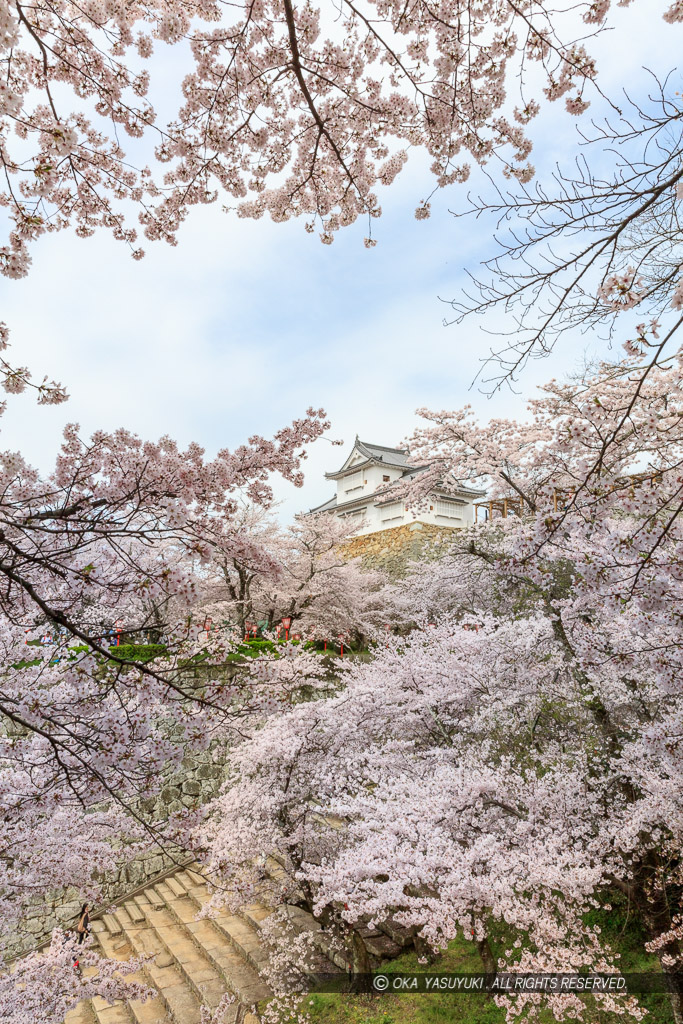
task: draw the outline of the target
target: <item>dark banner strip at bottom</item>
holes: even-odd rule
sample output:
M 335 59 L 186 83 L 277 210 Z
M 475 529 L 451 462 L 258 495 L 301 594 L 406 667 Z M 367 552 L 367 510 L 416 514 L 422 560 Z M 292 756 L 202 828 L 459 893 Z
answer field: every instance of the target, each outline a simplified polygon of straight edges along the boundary
M 318 977 L 313 989 L 320 992 L 344 991 L 358 993 L 387 993 L 391 994 L 430 993 L 469 993 L 486 992 L 496 994 L 521 994 L 525 992 L 546 992 L 550 994 L 575 993 L 644 994 L 654 992 L 683 992 L 683 974 L 641 973 L 611 974 L 552 974 L 510 973 L 487 974 L 433 973 L 377 973 L 371 974 L 331 974 Z

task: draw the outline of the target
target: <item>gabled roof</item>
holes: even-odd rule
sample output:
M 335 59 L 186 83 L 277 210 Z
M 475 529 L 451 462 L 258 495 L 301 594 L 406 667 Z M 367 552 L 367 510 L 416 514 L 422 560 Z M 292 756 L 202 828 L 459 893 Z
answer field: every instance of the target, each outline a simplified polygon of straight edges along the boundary
M 309 514 L 313 514 L 356 507 L 367 507 L 371 505 L 378 507 L 400 500 L 395 493 L 395 483 L 372 493 L 366 492 L 340 502 L 339 502 L 336 494 L 324 503 L 309 510 Z M 480 497 L 486 492 L 465 487 L 459 487 L 454 491 L 437 484 L 431 489 L 434 496 L 450 500 L 459 505 L 466 505 L 469 499 Z M 400 478 L 405 480 L 414 478 L 412 474 Z
M 409 464 L 409 449 L 384 446 L 363 442 L 356 436 L 352 450 L 339 471 L 325 474 L 326 479 L 337 480 L 371 465 L 379 465 L 401 470 L 401 475 L 386 487 L 382 487 L 371 496 L 366 492 L 339 504 L 336 497 L 310 511 L 330 511 L 340 504 L 348 504 L 357 501 L 367 503 L 370 499 L 376 504 L 389 500 L 389 494 L 399 482 L 413 481 L 416 476 L 428 469 L 430 464 L 414 465 Z M 443 483 L 436 483 L 433 488 L 435 493 L 448 497 L 458 496 L 468 498 L 482 497 L 485 491 L 463 485 L 445 488 Z M 350 465 L 355 454 L 359 454 L 363 460 Z
M 374 494 L 366 493 L 338 503 L 336 496 L 325 504 L 309 510 L 309 514 L 315 514 L 319 512 L 334 511 L 341 509 L 348 509 L 360 507 L 365 508 L 376 503 Z
M 402 466 L 404 467 L 408 465 L 409 451 L 408 449 L 395 448 L 362 442 L 356 437 L 355 447 L 364 454 L 369 460 L 376 461 L 380 461 L 395 466 Z
M 330 511 L 337 506 L 337 495 L 335 494 L 328 500 L 322 504 L 309 510 L 309 514 L 320 512 Z
M 384 446 L 362 442 L 357 435 L 352 450 L 342 466 L 338 471 L 325 474 L 326 479 L 336 479 L 350 472 L 354 472 L 370 464 L 380 464 L 404 470 L 409 467 L 409 450 Z M 364 461 L 356 463 L 352 466 L 350 465 L 353 455 L 357 453 L 364 457 Z

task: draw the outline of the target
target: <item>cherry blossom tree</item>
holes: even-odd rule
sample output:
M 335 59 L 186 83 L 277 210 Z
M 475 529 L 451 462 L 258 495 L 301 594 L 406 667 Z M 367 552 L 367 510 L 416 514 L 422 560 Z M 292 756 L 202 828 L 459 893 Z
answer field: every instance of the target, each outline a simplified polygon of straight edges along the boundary
M 18 278 L 28 271 L 30 244 L 45 233 L 72 225 L 83 238 L 104 227 L 141 257 L 137 232 L 173 243 L 190 207 L 224 199 L 244 217 L 270 216 L 278 222 L 303 214 L 307 228 L 329 243 L 336 230 L 364 215 L 370 221 L 381 213 L 376 188 L 394 181 L 413 146 L 429 153 L 436 188 L 467 179 L 471 165 L 497 160 L 504 174 L 523 182 L 531 178 L 529 125 L 543 101 L 563 100 L 570 114 L 581 114 L 595 90 L 596 65 L 589 51 L 591 36 L 606 27 L 611 0 L 535 0 L 521 4 L 507 0 L 442 0 L 436 5 L 345 1 L 338 7 L 280 0 L 232 5 L 216 0 L 156 0 L 118 4 L 105 0 L 8 0 L 0 15 L 0 155 L 5 177 L 0 199 L 10 218 L 9 238 L 0 251 L 1 272 Z M 178 110 L 159 114 L 153 104 L 166 106 L 155 85 L 166 46 L 174 46 L 175 79 L 183 96 Z M 664 16 L 672 24 L 681 20 L 680 3 L 671 4 Z M 429 197 L 417 207 L 417 217 L 429 216 Z M 130 222 L 130 206 L 138 208 L 139 228 Z M 508 84 L 515 83 L 516 101 L 508 96 Z
M 204 663 L 222 663 L 232 641 L 228 634 L 208 640 L 191 619 L 197 592 L 191 561 L 234 551 L 233 517 L 244 495 L 265 507 L 273 500 L 268 478 L 275 471 L 299 486 L 305 447 L 328 427 L 321 411 L 309 410 L 309 415 L 277 433 L 272 441 L 253 436 L 248 444 L 207 461 L 198 445 L 182 451 L 168 438 L 146 443 L 124 430 L 83 441 L 76 426 L 68 426 L 54 472 L 44 480 L 17 454 L 0 454 L 1 497 L 0 502 L 0 635 L 3 669 L 0 681 L 0 800 L 4 813 L 0 846 L 0 914 L 4 944 L 20 928 L 26 902 L 57 887 L 75 885 L 87 896 L 97 895 L 96 875 L 117 865 L 124 842 L 127 856 L 150 843 L 167 847 L 176 836 L 143 813 L 140 799 L 156 793 L 160 772 L 180 763 L 188 749 L 200 751 L 218 735 L 226 741 L 250 702 L 250 690 L 207 678 L 199 687 L 184 667 L 199 655 Z M 164 606 L 165 657 L 148 663 L 124 658 L 111 643 L 112 626 L 133 635 L 149 626 L 150 602 Z M 38 993 L 59 974 L 58 944 L 49 954 L 28 964 Z M 29 997 L 3 976 L 3 1006 L 20 1015 Z M 60 995 L 51 1019 L 59 1020 Z
M 183 669 L 194 659 L 220 663 L 231 649 L 231 631 L 203 631 L 194 614 L 206 576 L 195 567 L 220 565 L 232 607 L 262 600 L 266 619 L 290 613 L 300 625 L 354 626 L 371 612 L 357 566 L 339 565 L 331 522 L 301 521 L 273 551 L 238 519 L 243 500 L 267 509 L 271 471 L 299 484 L 302 449 L 326 427 L 315 409 L 270 441 L 259 438 L 207 462 L 197 445 L 182 453 L 168 437 L 153 445 L 122 431 L 85 440 L 70 426 L 53 474 L 44 480 L 16 453 L 0 455 L 0 644 L 0 789 L 4 828 L 0 848 L 0 915 L 8 935 L 35 892 L 89 879 L 117 862 L 112 837 L 143 845 L 184 836 L 195 821 L 173 824 L 165 836 L 140 812 L 139 797 L 152 793 L 160 770 L 238 726 L 250 736 L 235 755 L 233 776 L 196 836 L 219 883 L 256 885 L 254 861 L 277 849 L 287 860 L 279 901 L 297 898 L 347 938 L 357 968 L 368 961 L 351 925 L 369 911 L 376 921 L 391 916 L 434 950 L 468 928 L 489 965 L 491 935 L 502 920 L 521 935 L 505 961 L 542 969 L 611 968 L 615 959 L 584 916 L 606 889 L 621 889 L 639 912 L 665 973 L 680 963 L 680 920 L 671 904 L 681 880 L 680 664 L 681 356 L 666 353 L 681 307 L 677 222 L 680 150 L 676 140 L 664 158 L 614 185 L 570 180 L 559 202 L 535 202 L 541 246 L 562 231 L 601 225 L 599 243 L 552 270 L 549 293 L 565 272 L 575 277 L 568 292 L 598 311 L 676 309 L 671 324 L 642 323 L 621 365 L 600 367 L 580 381 L 550 384 L 525 423 L 475 424 L 469 412 L 429 414 L 411 449 L 435 468 L 417 478 L 414 501 L 438 479 L 485 482 L 512 514 L 472 530 L 442 570 L 476 582 L 476 598 L 464 604 L 460 582 L 438 607 L 439 625 L 378 649 L 373 663 L 352 668 L 345 691 L 332 693 L 312 654 L 265 658 L 246 679 L 192 685 Z M 104 227 L 141 257 L 138 233 L 173 244 L 191 206 L 223 201 L 244 217 L 303 218 L 326 244 L 342 226 L 381 215 L 377 187 L 393 183 L 413 146 L 429 153 L 436 188 L 467 180 L 471 164 L 497 163 L 511 187 L 531 181 L 529 125 L 545 97 L 580 115 L 597 87 L 589 41 L 577 37 L 606 28 L 610 0 L 441 0 L 435 5 L 344 2 L 328 10 L 286 0 L 260 0 L 235 7 L 216 1 L 10 0 L 0 7 L 0 201 L 8 222 L 0 269 L 10 279 L 28 273 L 31 242 L 71 226 L 84 238 Z M 73 978 L 56 994 L 53 981 L 69 958 L 56 939 L 50 952 L 0 980 L 10 1020 L 40 1009 L 57 1022 L 75 996 Z M 166 657 L 140 664 L 118 656 L 107 640 L 114 619 L 135 635 L 151 617 L 164 632 Z M 8 395 L 34 388 L 40 404 L 64 401 L 63 388 L 1 358 L 0 382 Z M 154 83 L 167 44 L 179 54 L 181 107 L 160 118 Z M 546 278 L 494 291 L 483 303 L 538 297 Z M 681 115 L 675 103 L 652 128 L 655 147 Z M 550 1002 L 557 1015 L 583 1010 L 573 996 Z M 110 968 L 102 963 L 98 991 L 115 993 Z M 246 565 L 249 575 L 231 595 L 231 573 Z M 521 356 L 546 344 L 543 324 Z M 301 691 L 319 684 L 321 699 L 301 703 Z M 664 13 L 671 25 L 683 19 L 680 1 Z M 676 1024 L 683 1022 L 681 992 L 671 999 Z M 517 104 L 506 94 L 510 80 L 522 82 Z M 591 290 L 583 284 L 597 265 L 602 275 Z M 542 85 L 528 95 L 528 69 Z M 415 215 L 430 215 L 428 194 Z M 55 643 L 35 645 L 48 630 Z
M 502 189 L 497 187 L 472 198 L 466 213 L 477 215 L 479 223 L 495 225 L 495 243 L 467 292 L 452 302 L 458 320 L 472 313 L 486 315 L 498 308 L 506 312 L 509 326 L 485 363 L 494 389 L 517 375 L 529 359 L 549 353 L 559 338 L 594 330 L 618 342 L 632 332 L 633 324 L 656 321 L 662 337 L 671 337 L 680 326 L 683 303 L 683 260 L 680 243 L 680 214 L 683 186 L 680 94 L 666 76 L 652 79 L 652 95 L 635 99 L 625 96 L 624 110 L 612 109 L 609 117 L 582 130 L 579 151 L 573 164 L 557 167 L 552 179 Z
M 82 999 L 98 996 L 112 1002 L 121 995 L 121 978 L 130 976 L 140 969 L 141 960 L 136 958 L 127 962 L 107 960 L 85 946 L 77 947 L 73 939 L 64 942 L 61 936 L 54 935 L 48 958 L 34 952 L 18 962 L 13 973 L 0 975 L 0 1005 L 2 1009 L 2 1019 L 9 1024 L 25 1024 L 26 1020 L 43 1021 L 63 1021 L 66 1013 Z M 130 979 L 125 985 L 128 998 L 144 1000 L 151 993 L 146 986 Z M 77 950 L 81 970 L 90 969 L 88 977 L 74 970 L 73 962 Z
M 488 483 L 493 517 L 458 535 L 441 581 L 459 569 L 454 608 L 399 642 L 379 646 L 372 663 L 352 667 L 343 691 L 272 720 L 237 752 L 237 768 L 205 829 L 210 863 L 218 878 L 248 876 L 258 851 L 284 854 L 291 886 L 279 899 L 305 899 L 317 915 L 399 922 L 435 950 L 460 933 L 477 941 L 486 966 L 495 966 L 491 944 L 502 924 L 516 932 L 500 962 L 514 969 L 551 971 L 618 970 L 618 959 L 586 916 L 616 890 L 626 896 L 671 982 L 674 1021 L 683 1021 L 683 994 L 680 989 L 680 852 L 683 839 L 680 674 L 681 516 L 683 509 L 683 356 L 679 353 L 647 367 L 636 344 L 621 363 L 601 365 L 579 379 L 547 384 L 524 423 L 497 419 L 480 427 L 469 410 L 424 414 L 429 422 L 411 440 L 411 453 L 440 479 Z M 558 1018 L 586 1012 L 574 994 L 509 1002 L 510 1018 L 549 1006 Z M 617 1009 L 641 1017 L 636 1000 L 628 996 Z M 475 603 L 457 605 L 458 595 L 475 585 Z M 417 477 L 415 502 L 434 484 Z M 255 800 L 269 797 L 256 816 Z M 609 995 L 602 1008 L 618 1007 Z
M 346 547 L 359 526 L 324 513 L 298 515 L 294 523 L 284 529 L 249 508 L 243 518 L 253 532 L 243 531 L 243 553 L 234 553 L 230 560 L 213 559 L 205 590 L 207 595 L 206 611 L 213 619 L 226 615 L 244 631 L 246 622 L 259 622 L 271 633 L 285 616 L 291 619 L 291 633 L 298 632 L 308 638 L 335 639 L 340 635 L 352 637 L 362 644 L 389 620 L 393 621 L 399 612 L 391 589 L 381 573 L 363 569 L 359 558 L 350 559 Z M 254 550 L 249 549 L 250 539 L 254 541 Z

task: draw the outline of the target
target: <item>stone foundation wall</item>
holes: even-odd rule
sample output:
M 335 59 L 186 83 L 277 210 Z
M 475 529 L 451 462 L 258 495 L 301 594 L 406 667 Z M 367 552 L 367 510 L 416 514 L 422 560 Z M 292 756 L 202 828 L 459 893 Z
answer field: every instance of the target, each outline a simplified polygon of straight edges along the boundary
M 140 801 L 140 807 L 151 820 L 159 821 L 184 808 L 194 807 L 216 795 L 225 776 L 224 750 L 203 753 L 184 761 L 181 769 L 167 775 L 157 797 Z M 48 941 L 54 926 L 72 927 L 86 895 L 75 888 L 56 890 L 46 898 L 38 899 L 27 909 L 20 933 L 8 941 L 6 955 L 13 956 L 35 948 L 42 943 Z M 143 886 L 177 862 L 188 858 L 183 851 L 177 850 L 176 859 L 155 847 L 127 860 L 124 848 L 121 852 L 121 866 L 101 878 L 101 892 L 99 903 L 104 906 Z
M 437 558 L 445 554 L 451 542 L 459 531 L 453 528 L 443 527 L 427 523 L 415 522 L 382 531 L 353 538 L 344 545 L 343 549 L 350 559 L 360 557 L 365 568 L 385 571 L 394 578 L 405 575 L 410 562 L 415 560 Z

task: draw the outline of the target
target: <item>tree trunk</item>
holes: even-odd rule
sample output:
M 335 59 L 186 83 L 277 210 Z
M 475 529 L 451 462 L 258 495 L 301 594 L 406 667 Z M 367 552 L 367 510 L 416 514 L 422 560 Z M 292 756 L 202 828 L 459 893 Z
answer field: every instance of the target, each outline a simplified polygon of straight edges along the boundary
M 639 910 L 649 941 L 653 941 L 672 930 L 672 915 L 666 887 L 662 882 L 661 861 L 656 851 L 650 849 L 643 858 L 632 883 L 618 886 L 628 894 Z M 679 940 L 673 936 L 657 953 L 663 974 L 667 977 L 669 984 L 669 995 L 672 1008 L 674 1024 L 683 1024 L 683 949 Z M 662 962 L 662 957 L 670 957 L 674 962 L 672 967 Z
M 673 1013 L 673 1020 L 674 1024 L 683 1024 L 683 979 L 680 974 L 672 975 L 670 969 L 662 965 L 662 972 L 669 977 L 671 984 L 669 995 Z
M 352 928 L 347 941 L 347 954 L 349 958 L 350 988 L 350 993 L 361 991 L 360 979 L 359 975 L 366 975 L 370 974 L 372 970 L 368 951 L 362 936 Z
M 497 964 L 489 943 L 488 937 L 485 936 L 482 940 L 477 940 L 477 947 L 481 958 L 485 973 L 490 974 L 497 974 Z
M 436 958 L 433 948 L 423 939 L 417 935 L 414 938 L 414 946 L 417 956 L 422 959 L 426 959 L 429 964 L 433 964 Z
M 662 973 L 668 978 L 669 986 L 669 996 L 672 1008 L 674 1024 L 683 1024 L 683 976 L 681 972 L 682 954 L 680 943 L 676 940 L 672 940 L 658 952 Z M 656 939 L 661 934 L 670 930 L 671 926 L 671 920 L 668 903 L 661 893 L 654 895 L 653 900 L 648 902 L 646 907 L 641 906 L 642 917 L 650 940 Z M 664 956 L 675 958 L 674 967 L 668 966 L 662 960 Z

